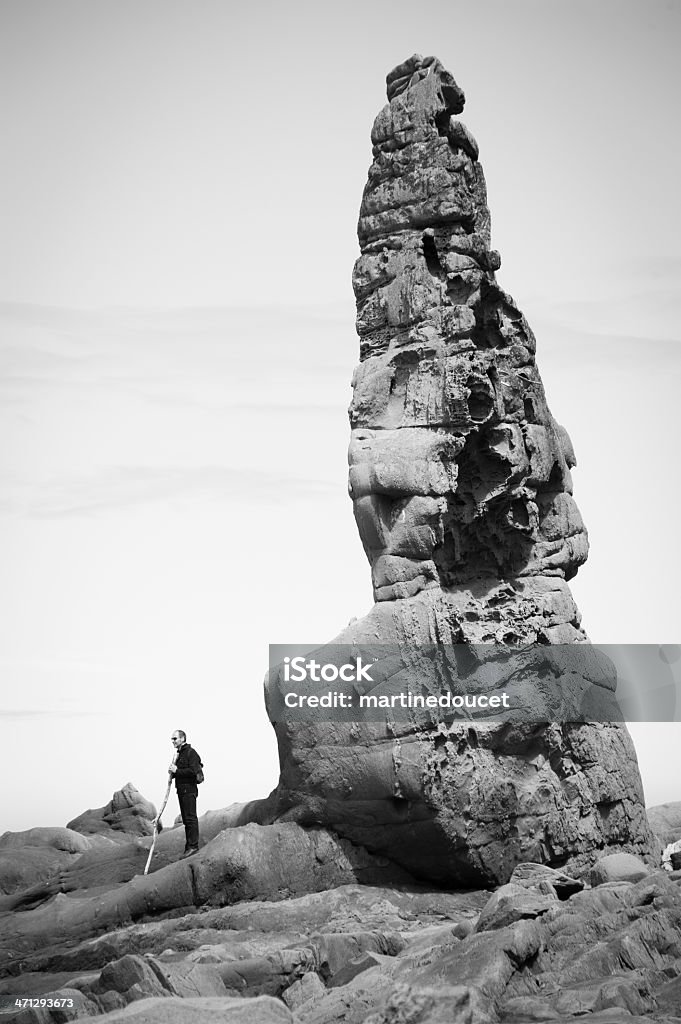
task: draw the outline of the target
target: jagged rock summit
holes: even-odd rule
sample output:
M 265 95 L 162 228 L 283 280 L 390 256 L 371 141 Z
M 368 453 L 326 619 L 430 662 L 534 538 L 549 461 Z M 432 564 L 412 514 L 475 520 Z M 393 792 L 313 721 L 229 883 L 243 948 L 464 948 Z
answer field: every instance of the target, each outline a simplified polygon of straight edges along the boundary
M 526 594 L 542 614 L 531 625 L 505 613 L 497 624 L 488 616 L 485 631 L 469 630 L 482 643 L 515 639 L 564 642 L 582 639 L 577 612 L 562 581 L 571 578 L 587 557 L 587 536 L 573 496 L 570 469 L 575 462 L 569 438 L 551 417 L 534 358 L 535 338 L 523 315 L 494 279 L 501 259 L 490 247 L 490 217 L 478 147 L 467 128 L 453 116 L 463 110 L 464 94 L 437 60 L 415 56 L 388 75 L 389 105 L 378 115 L 372 133 L 374 159 L 362 202 L 358 230 L 362 253 L 353 271 L 361 361 L 355 373 L 351 411 L 350 490 L 361 537 L 371 564 L 376 601 L 405 598 L 429 588 L 456 588 L 478 580 L 513 581 L 515 594 Z
M 572 493 L 571 468 L 576 464 L 568 434 L 551 416 L 535 359 L 535 338 L 521 310 L 495 280 L 501 257 L 492 248 L 485 182 L 474 137 L 458 118 L 465 95 L 437 58 L 414 55 L 387 75 L 388 104 L 379 112 L 372 130 L 373 156 L 357 226 L 361 252 L 353 273 L 361 361 L 354 374 L 351 409 L 350 493 L 362 542 L 371 566 L 376 605 L 335 639 L 334 644 L 386 643 L 408 650 L 426 644 L 573 644 L 587 641 L 567 582 L 587 558 L 587 536 Z M 274 720 L 282 766 L 279 786 L 266 804 L 263 820 L 290 820 L 329 827 L 373 851 L 387 855 L 421 877 L 449 885 L 507 881 L 515 865 L 524 859 L 584 871 L 599 853 L 621 848 L 649 857 L 655 844 L 647 825 L 635 752 L 624 724 L 493 724 L 288 722 Z M 267 685 L 270 714 L 279 680 L 272 674 Z
M 132 783 L 128 782 L 119 790 L 114 793 L 109 803 L 100 808 L 86 810 L 67 824 L 67 828 L 86 835 L 95 834 L 109 835 L 114 837 L 124 835 L 151 835 L 153 831 L 153 820 L 156 814 L 155 806 L 144 798 Z

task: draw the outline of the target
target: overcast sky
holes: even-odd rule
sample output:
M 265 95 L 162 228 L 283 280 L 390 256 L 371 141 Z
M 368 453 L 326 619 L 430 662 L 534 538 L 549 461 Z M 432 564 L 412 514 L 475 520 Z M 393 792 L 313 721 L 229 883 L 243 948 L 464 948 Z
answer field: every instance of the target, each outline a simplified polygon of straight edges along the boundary
M 592 553 L 572 587 L 595 643 L 678 643 L 678 462 L 680 155 L 678 136 L 680 5 L 674 0 L 523 0 L 404 3 L 232 3 L 227 0 L 0 0 L 0 98 L 4 145 L 0 261 L 0 537 L 4 751 L 17 768 L 0 829 L 64 823 L 130 780 L 152 801 L 161 801 L 173 728 L 185 728 L 207 764 L 200 809 L 265 795 L 277 781 L 276 746 L 261 700 L 268 643 L 323 642 L 371 606 L 370 577 L 346 494 L 347 404 L 358 350 L 350 276 L 357 250 L 356 217 L 371 155 L 370 127 L 385 98 L 385 73 L 414 51 L 437 54 L 468 95 L 463 118 L 479 142 L 501 268 L 497 278 L 522 307 L 538 337 L 538 361 L 554 416 L 568 428 L 576 448 L 575 495 L 591 535 Z M 681 798 L 679 725 L 633 728 L 649 803 Z

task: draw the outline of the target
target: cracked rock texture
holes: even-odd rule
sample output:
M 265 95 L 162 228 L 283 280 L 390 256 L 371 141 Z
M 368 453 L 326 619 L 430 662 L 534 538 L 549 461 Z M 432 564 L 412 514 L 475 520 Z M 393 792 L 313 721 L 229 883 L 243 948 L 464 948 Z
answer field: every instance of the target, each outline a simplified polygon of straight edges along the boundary
M 379 113 L 372 129 L 373 159 L 361 205 L 358 231 L 361 253 L 353 273 L 361 360 L 353 378 L 349 486 L 357 525 L 371 568 L 376 605 L 335 639 L 333 644 L 387 643 L 408 651 L 424 644 L 572 644 L 587 641 L 568 583 L 587 556 L 587 535 L 572 493 L 573 450 L 567 433 L 551 416 L 535 359 L 535 337 L 521 310 L 495 279 L 501 258 L 490 246 L 490 217 L 477 142 L 458 118 L 464 106 L 464 93 L 436 58 L 415 55 L 388 75 L 388 103 Z M 646 819 L 635 752 L 624 724 L 492 725 L 298 723 L 275 721 L 282 769 L 278 788 L 259 811 L 260 821 L 293 820 L 305 825 L 322 825 L 395 860 L 415 874 L 446 885 L 506 882 L 518 862 L 532 860 L 583 872 L 599 854 L 617 848 L 650 858 L 657 849 Z M 279 678 L 268 679 L 268 707 Z
M 209 903 L 186 907 L 103 928 L 101 935 L 47 936 L 22 952 L 21 961 L 0 962 L 0 996 L 12 1006 L 12 996 L 70 999 L 69 1009 L 26 1008 L 5 1017 L 16 1024 L 49 1024 L 87 1017 L 108 1021 L 168 1022 L 233 1021 L 255 1022 L 295 1021 L 301 1024 L 520 1024 L 548 1022 L 618 1024 L 679 1024 L 681 1009 L 681 897 L 678 880 L 661 871 L 646 872 L 638 882 L 608 881 L 592 889 L 563 872 L 527 862 L 515 869 L 511 882 L 492 894 L 486 891 L 448 892 L 410 885 L 360 885 L 353 883 L 302 895 L 274 893 L 228 906 L 214 904 L 229 898 L 217 887 Z M 281 870 L 301 877 L 299 865 L 284 853 Z M 156 870 L 157 881 L 172 881 L 173 864 Z M 267 847 L 272 833 L 255 830 Z M 77 906 L 79 893 L 66 898 Z

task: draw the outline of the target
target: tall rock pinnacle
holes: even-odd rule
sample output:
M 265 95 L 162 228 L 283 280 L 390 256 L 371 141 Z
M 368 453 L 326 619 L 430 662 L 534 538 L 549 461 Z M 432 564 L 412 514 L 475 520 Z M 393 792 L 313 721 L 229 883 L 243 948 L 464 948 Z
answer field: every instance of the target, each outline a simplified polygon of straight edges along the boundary
M 362 251 L 353 275 L 362 361 L 355 374 L 351 411 L 350 488 L 361 537 L 371 564 L 376 601 L 408 597 L 428 588 L 451 588 L 481 580 L 514 581 L 515 592 L 532 595 L 533 613 L 504 619 L 507 637 L 492 618 L 467 633 L 483 641 L 515 639 L 567 642 L 580 638 L 578 617 L 562 581 L 572 576 L 588 554 L 586 534 L 572 495 L 570 468 L 575 462 L 567 433 L 552 420 L 534 358 L 536 339 L 513 299 L 495 283 L 500 256 L 490 248 L 490 224 L 484 177 L 475 140 L 456 116 L 464 106 L 463 93 L 437 59 L 414 56 L 387 76 L 390 103 L 377 117 L 372 134 L 374 159 L 362 203 L 358 232 Z M 558 592 L 561 615 L 556 618 Z
M 362 542 L 371 566 L 375 606 L 336 638 L 334 644 L 384 643 L 411 650 L 427 644 L 573 644 L 587 641 L 567 582 L 587 557 L 587 536 L 572 494 L 571 468 L 576 464 L 569 437 L 551 416 L 535 360 L 535 338 L 524 316 L 495 280 L 501 257 L 490 246 L 490 217 L 476 140 L 457 117 L 464 107 L 464 93 L 436 58 L 414 55 L 387 75 L 387 102 L 372 127 L 373 159 L 361 205 L 358 231 L 361 253 L 353 273 L 361 361 L 354 374 L 351 409 L 350 493 Z M 619 724 L 530 723 L 514 726 L 402 722 L 352 724 L 320 721 L 302 723 L 275 721 L 281 762 L 280 784 L 268 802 L 268 821 L 285 818 L 332 827 L 345 837 L 395 859 L 417 875 L 451 885 L 505 881 L 518 861 L 531 860 L 580 869 L 606 848 L 623 848 L 647 856 L 652 849 L 635 755 L 626 727 Z M 269 678 L 269 705 L 280 680 Z

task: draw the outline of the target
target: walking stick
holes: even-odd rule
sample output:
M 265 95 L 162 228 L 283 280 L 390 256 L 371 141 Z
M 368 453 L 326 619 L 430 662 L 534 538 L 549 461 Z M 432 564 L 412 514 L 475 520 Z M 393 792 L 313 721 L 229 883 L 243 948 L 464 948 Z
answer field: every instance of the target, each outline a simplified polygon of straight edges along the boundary
M 161 816 L 167 804 L 173 779 L 173 773 L 169 771 L 169 777 L 164 799 L 160 809 L 154 821 L 154 826 L 152 842 L 143 874 L 147 876 L 159 830 Z M 171 765 L 176 764 L 179 752 L 179 750 L 176 750 L 172 760 Z

